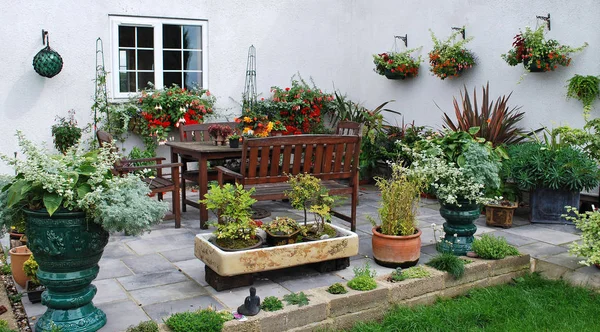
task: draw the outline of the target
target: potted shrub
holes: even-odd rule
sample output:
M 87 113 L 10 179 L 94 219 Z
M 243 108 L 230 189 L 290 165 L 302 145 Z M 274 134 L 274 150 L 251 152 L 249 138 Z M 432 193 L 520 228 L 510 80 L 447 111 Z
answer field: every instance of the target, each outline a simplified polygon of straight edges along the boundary
M 472 223 L 480 216 L 479 204 L 487 202 L 484 192 L 496 190 L 500 185 L 499 173 L 501 165 L 499 159 L 498 152 L 492 148 L 492 144 L 481 138 L 476 140 L 472 137 L 478 132 L 479 128 L 475 127 L 468 132 L 460 131 L 455 132 L 449 131 L 445 132 L 443 137 L 435 137 L 422 141 L 413 151 L 414 159 L 408 174 L 425 179 L 426 185 L 432 188 L 441 204 L 440 213 L 446 221 L 443 226 L 445 234 L 444 240 L 439 243 L 438 250 L 445 252 L 451 252 L 457 255 L 464 255 L 471 250 L 471 245 L 474 239 L 473 235 L 478 228 Z
M 380 75 L 384 75 L 387 79 L 402 79 L 416 77 L 418 74 L 419 68 L 423 58 L 420 56 L 416 59 L 410 54 L 419 49 L 412 49 L 401 52 L 395 52 L 376 54 L 373 55 L 375 67 L 374 71 Z
M 573 222 L 578 229 L 582 232 L 581 237 L 581 243 L 578 241 L 573 242 L 570 246 L 569 251 L 570 254 L 580 257 L 584 257 L 586 258 L 578 263 L 589 266 L 593 264 L 600 269 L 600 212 L 596 211 L 588 211 L 580 214 L 577 207 L 567 207 L 567 212 L 571 215 L 566 215 L 565 217 L 568 221 Z
M 45 288 L 42 284 L 41 286 L 39 279 L 37 277 L 37 273 L 39 266 L 35 260 L 33 255 L 31 255 L 28 260 L 24 263 L 23 267 L 25 274 L 30 278 L 26 283 L 26 290 L 28 298 L 32 303 L 36 303 L 41 302 L 41 295 Z
M 511 66 L 515 66 L 518 64 L 523 63 L 524 68 L 528 71 L 533 72 L 539 72 L 554 71 L 559 66 L 569 66 L 571 60 L 570 53 L 579 52 L 589 44 L 585 43 L 582 47 L 574 48 L 564 45 L 553 39 L 544 39 L 544 29 L 545 25 L 542 25 L 534 31 L 530 27 L 526 27 L 524 32 L 520 33 L 514 37 L 513 48 L 507 53 L 500 56 Z
M 474 66 L 475 64 L 475 58 L 471 51 L 464 48 L 464 45 L 473 39 L 473 36 L 456 42 L 455 39 L 461 31 L 454 32 L 447 40 L 441 41 L 437 39 L 434 33 L 430 30 L 431 35 L 434 45 L 433 49 L 429 53 L 430 71 L 436 76 L 443 80 L 446 78 L 458 77 L 465 70 Z
M 234 133 L 230 135 L 228 139 L 229 139 L 229 146 L 232 148 L 239 148 L 239 143 L 241 136 L 236 133 Z
M 575 75 L 568 80 L 567 91 L 567 97 L 576 99 L 582 102 L 584 106 L 583 110 L 584 118 L 587 122 L 594 101 L 600 97 L 600 76 L 586 75 L 588 76 Z
M 225 125 L 213 124 L 208 127 L 208 132 L 210 136 L 214 139 L 216 145 L 220 146 L 225 144 L 225 138 L 229 136 L 229 135 L 233 133 L 233 131 L 230 126 Z
M 416 265 L 420 259 L 421 237 L 421 231 L 417 227 L 416 217 L 420 193 L 423 187 L 421 179 L 407 177 L 405 170 L 399 164 L 392 164 L 392 177 L 389 179 L 378 177 L 375 182 L 381 193 L 381 204 L 378 210 L 381 225 L 377 225 L 375 220 L 369 216 L 368 218 L 374 226 L 372 230 L 372 237 L 373 257 L 377 264 L 388 267 L 410 267 Z
M 71 147 L 77 143 L 80 139 L 82 135 L 82 129 L 77 127 L 77 122 L 74 117 L 75 111 L 73 110 L 69 110 L 67 118 L 59 117 L 57 115 L 57 123 L 52 126 L 51 129 L 52 135 L 54 139 L 54 144 L 57 150 L 64 154 L 66 153 L 67 149 Z
M 244 190 L 243 186 L 239 184 L 232 185 L 228 183 L 221 187 L 217 185 L 212 185 L 205 197 L 200 203 L 205 204 L 207 208 L 214 211 L 218 218 L 218 222 L 211 224 L 216 227 L 214 233 L 216 237 L 214 244 L 222 250 L 227 251 L 237 251 L 250 249 L 258 247 L 263 243 L 262 238 L 256 234 L 258 226 L 255 221 L 251 218 L 252 214 L 251 205 L 257 201 L 250 197 L 254 191 L 254 188 L 248 191 Z
M 584 152 L 569 145 L 558 143 L 555 134 L 546 142 L 531 142 L 509 146 L 507 151 L 510 157 L 503 165 L 505 173 L 511 178 L 521 190 L 530 191 L 530 222 L 564 223 L 568 220 L 561 216 L 566 213 L 565 206 L 579 206 L 579 200 L 580 192 L 584 189 L 590 190 L 599 184 L 599 173 L 597 163 Z
M 110 144 L 97 150 L 87 152 L 80 149 L 68 149 L 65 155 L 51 155 L 43 148 L 26 139 L 21 132 L 17 132 L 19 144 L 26 158 L 22 160 L 1 156 L 2 160 L 13 166 L 17 173 L 15 179 L 2 189 L 8 192 L 7 198 L 0 201 L 0 210 L 14 208 L 22 210 L 26 217 L 26 232 L 29 248 L 35 256 L 39 267 L 37 275 L 41 283 L 47 287 L 47 310 L 36 322 L 36 331 L 50 331 L 53 324 L 61 328 L 79 326 L 93 332 L 106 324 L 106 315 L 100 310 L 91 303 L 96 288 L 89 283 L 99 274 L 98 262 L 108 241 L 109 233 L 124 231 L 129 234 L 140 234 L 154 224 L 160 222 L 168 209 L 167 204 L 150 199 L 147 195 L 150 191 L 148 187 L 139 177 L 132 175 L 121 177 L 115 176 L 110 172 L 119 157 Z
M 295 243 L 297 237 L 300 232 L 300 227 L 297 222 L 293 219 L 286 217 L 277 217 L 268 224 L 262 227 L 265 231 L 267 235 L 267 243 L 272 246 L 282 245 Z

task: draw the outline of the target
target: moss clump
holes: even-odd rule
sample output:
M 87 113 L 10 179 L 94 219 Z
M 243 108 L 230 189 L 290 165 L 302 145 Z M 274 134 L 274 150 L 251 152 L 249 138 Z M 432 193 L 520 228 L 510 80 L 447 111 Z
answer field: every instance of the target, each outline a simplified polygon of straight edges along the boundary
M 334 284 L 330 286 L 327 290 L 330 294 L 343 294 L 347 293 L 347 291 L 345 287 L 340 283 L 334 283 Z

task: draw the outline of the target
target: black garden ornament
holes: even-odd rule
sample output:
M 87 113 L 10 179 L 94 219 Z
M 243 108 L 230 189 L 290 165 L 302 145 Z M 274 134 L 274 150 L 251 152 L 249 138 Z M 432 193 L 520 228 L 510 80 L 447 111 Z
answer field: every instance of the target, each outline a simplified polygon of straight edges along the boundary
M 52 78 L 61 72 L 63 65 L 63 61 L 61 56 L 57 52 L 50 48 L 49 42 L 48 31 L 42 30 L 42 37 L 43 45 L 46 45 L 46 47 L 39 51 L 35 56 L 33 60 L 33 66 L 35 71 L 40 75 L 48 78 Z

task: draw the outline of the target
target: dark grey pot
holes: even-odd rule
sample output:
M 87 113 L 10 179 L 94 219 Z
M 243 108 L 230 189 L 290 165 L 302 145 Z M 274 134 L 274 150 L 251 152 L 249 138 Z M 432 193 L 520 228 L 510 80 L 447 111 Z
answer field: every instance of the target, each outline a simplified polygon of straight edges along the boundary
M 530 222 L 535 223 L 573 224 L 561 216 L 566 213 L 565 205 L 579 208 L 580 193 L 566 190 L 558 190 L 543 188 L 538 188 L 533 191 L 530 196 Z

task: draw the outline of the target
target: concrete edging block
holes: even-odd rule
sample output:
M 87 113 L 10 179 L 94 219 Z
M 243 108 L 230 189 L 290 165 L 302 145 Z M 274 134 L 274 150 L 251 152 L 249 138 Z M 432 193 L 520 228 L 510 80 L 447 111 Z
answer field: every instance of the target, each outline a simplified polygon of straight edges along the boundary
M 376 289 L 368 291 L 359 291 L 351 289 L 346 284 L 344 285 L 348 291 L 346 294 L 331 294 L 327 292 L 327 287 L 322 287 L 310 291 L 307 293 L 315 294 L 327 300 L 328 302 L 328 317 L 335 317 L 368 309 L 370 308 L 384 305 L 387 306 L 387 302 L 389 289 L 382 282 L 377 282 L 378 287 Z
M 498 260 L 489 260 L 490 264 L 491 270 L 490 276 L 495 276 L 526 269 L 530 268 L 530 254 L 523 254 L 518 256 L 507 256 L 506 258 Z
M 476 258 L 471 258 L 461 257 L 473 261 L 465 265 L 465 269 L 464 274 L 460 279 L 456 279 L 451 275 L 447 272 L 444 284 L 444 288 L 450 288 L 464 284 L 471 283 L 483 279 L 490 277 L 490 267 L 489 260 L 485 260 Z
M 404 300 L 440 290 L 444 288 L 445 273 L 424 265 L 425 269 L 430 272 L 431 276 L 430 277 L 414 279 L 407 279 L 400 282 L 394 283 L 387 281 L 388 274 L 379 278 L 380 283 L 384 284 L 389 290 L 388 301 L 393 304 L 398 303 Z

